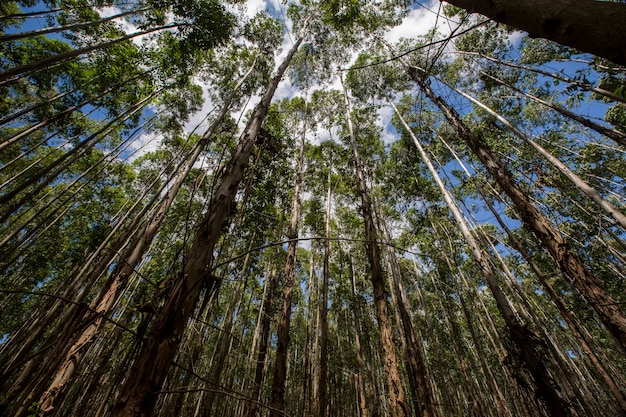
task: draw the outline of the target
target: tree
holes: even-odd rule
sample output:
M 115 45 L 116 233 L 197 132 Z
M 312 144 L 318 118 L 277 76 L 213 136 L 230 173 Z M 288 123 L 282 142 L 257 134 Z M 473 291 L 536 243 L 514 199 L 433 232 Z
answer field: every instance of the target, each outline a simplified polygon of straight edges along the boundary
M 626 15 L 626 10 L 622 4 L 613 2 L 602 2 L 591 0 L 583 0 L 575 2 L 563 1 L 547 3 L 539 1 L 522 1 L 452 0 L 450 4 L 464 9 L 471 13 L 479 13 L 497 21 L 528 32 L 531 37 L 542 37 L 602 57 L 619 64 L 626 65 L 626 53 L 620 46 L 626 42 L 626 38 L 621 37 L 624 32 L 619 30 Z M 602 24 L 590 20 L 589 16 L 595 16 Z

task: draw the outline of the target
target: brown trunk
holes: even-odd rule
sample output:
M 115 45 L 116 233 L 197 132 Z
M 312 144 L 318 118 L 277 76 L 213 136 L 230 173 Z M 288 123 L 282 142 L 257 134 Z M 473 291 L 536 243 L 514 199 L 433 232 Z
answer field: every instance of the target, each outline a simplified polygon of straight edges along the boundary
M 174 283 L 168 294 L 163 308 L 156 319 L 155 324 L 118 395 L 113 412 L 113 417 L 148 417 L 154 408 L 161 387 L 178 349 L 185 326 L 196 305 L 201 289 L 205 286 L 211 289 L 216 283 L 210 272 L 213 259 L 213 251 L 220 237 L 251 154 L 264 119 L 275 91 L 292 58 L 302 41 L 298 40 L 279 68 L 277 74 L 271 81 L 266 92 L 255 109 L 243 133 L 210 204 L 209 209 L 199 227 L 186 259 L 183 272 Z
M 310 252 L 309 265 L 309 275 L 307 308 L 307 312 L 306 316 L 307 320 L 307 330 L 305 347 L 302 391 L 301 404 L 302 417 L 306 417 L 309 413 L 311 409 L 312 400 L 312 395 L 308 395 L 311 389 L 312 348 L 312 334 L 315 330 L 316 334 L 318 329 L 313 327 L 313 310 L 312 306 L 313 302 L 313 295 L 315 278 L 314 257 L 314 253 L 312 249 Z
M 323 263 L 323 276 L 322 291 L 320 303 L 320 366 L 318 376 L 318 398 L 316 410 L 317 417 L 325 417 L 327 413 L 327 390 L 328 368 L 328 290 L 329 280 L 330 236 L 331 197 L 331 173 L 332 165 L 328 165 L 325 223 L 324 258 Z
M 479 191 L 499 224 L 506 233 L 513 245 L 520 253 L 524 259 L 531 268 L 557 307 L 572 333 L 580 344 L 583 350 L 587 355 L 598 373 L 603 379 L 616 400 L 622 415 L 626 416 L 626 399 L 613 378 L 593 350 L 582 333 L 580 324 L 573 314 L 570 313 L 562 299 L 551 284 L 548 278 L 538 266 L 530 255 L 504 222 L 490 202 L 479 187 Z
M 403 286 L 401 272 L 397 260 L 395 251 L 393 247 L 388 248 L 389 257 L 392 273 L 390 276 L 392 281 L 392 290 L 395 295 L 395 300 L 402 329 L 400 333 L 403 338 L 403 344 L 405 351 L 405 359 L 410 387 L 411 387 L 413 398 L 413 405 L 417 416 L 428 417 L 433 417 L 437 416 L 436 411 L 433 406 L 434 402 L 427 375 L 423 351 L 423 344 L 418 336 L 413 324 L 413 320 L 408 308 L 409 303 L 406 292 Z M 382 226 L 381 228 L 387 241 L 391 241 L 391 237 L 385 221 L 381 219 Z
M 161 91 L 159 90 L 151 94 L 107 123 L 100 129 L 65 154 L 52 164 L 39 171 L 35 176 L 30 178 L 22 183 L 15 189 L 0 198 L 0 203 L 6 206 L 1 214 L 0 219 L 0 223 L 4 223 L 16 210 L 26 203 L 32 201 L 36 195 L 40 192 L 64 171 L 69 166 L 76 161 L 92 148 L 109 133 L 116 123 L 124 121 L 140 111 Z M 28 186 L 33 185 L 40 179 L 42 180 L 31 190 L 14 203 L 8 204 L 12 198 Z
M 588 185 L 585 181 L 572 171 L 558 159 L 524 133 L 514 126 L 506 119 L 486 105 L 468 94 L 449 85 L 440 79 L 435 78 L 440 82 L 481 108 L 494 117 L 499 121 L 509 130 L 538 152 L 547 161 L 573 183 L 579 190 L 590 198 L 626 230 L 626 216 L 618 210 L 608 201 L 603 198 L 598 191 Z
M 360 308 L 357 297 L 356 284 L 352 267 L 352 263 L 350 259 L 349 266 L 349 271 L 352 287 L 352 306 L 354 318 L 355 340 L 355 346 L 358 374 L 355 375 L 357 392 L 359 417 L 368 417 L 368 412 L 366 402 L 365 377 L 365 369 L 360 341 L 361 333 L 360 329 L 361 325 Z
M 75 337 L 73 346 L 67 351 L 65 360 L 59 367 L 53 380 L 46 391 L 40 399 L 41 409 L 45 414 L 53 411 L 57 398 L 62 392 L 74 373 L 82 358 L 95 339 L 104 317 L 110 312 L 122 291 L 126 288 L 128 279 L 149 248 L 166 216 L 169 209 L 191 169 L 206 146 L 210 138 L 229 110 L 232 99 L 232 94 L 224 104 L 221 112 L 190 153 L 179 172 L 176 180 L 162 200 L 159 206 L 134 245 L 126 250 L 126 254 L 118 264 L 105 286 L 94 307 L 93 317 L 89 318 L 90 324 Z M 233 92 L 237 90 L 238 85 Z
M 273 313 L 272 310 L 273 298 L 278 285 L 277 274 L 276 268 L 273 268 L 269 275 L 268 281 L 266 282 L 267 292 L 263 303 L 261 315 L 261 325 L 259 345 L 259 351 L 257 357 L 254 381 L 252 389 L 250 406 L 248 416 L 251 417 L 257 417 L 257 413 L 260 409 L 258 403 L 260 399 L 267 354 L 269 345 L 271 317 Z
M 498 22 L 506 24 L 527 32 L 532 37 L 538 37 L 548 39 L 602 57 L 626 66 L 626 33 L 623 29 L 623 23 L 626 19 L 626 9 L 622 4 L 590 0 L 560 0 L 547 2 L 542 0 L 449 0 L 448 3 L 465 9 L 471 13 L 480 13 Z
M 278 342 L 277 340 L 276 356 L 270 404 L 272 408 L 269 417 L 280 417 L 285 407 L 285 382 L 287 378 L 288 347 L 290 340 L 289 330 L 290 330 L 293 289 L 295 274 L 296 252 L 298 241 L 298 227 L 301 209 L 300 194 L 302 183 L 302 175 L 304 160 L 304 154 L 306 123 L 301 137 L 299 158 L 297 163 L 295 181 L 292 199 L 289 230 L 287 236 L 289 240 L 285 265 L 281 309 L 277 332 Z
M 515 346 L 515 353 L 526 366 L 532 377 L 536 386 L 538 396 L 542 398 L 551 415 L 555 417 L 576 416 L 576 412 L 572 409 L 557 388 L 547 368 L 549 361 L 542 349 L 544 343 L 515 310 L 507 296 L 500 286 L 484 252 L 480 249 L 456 203 L 444 184 L 434 166 L 420 143 L 393 103 L 390 101 L 407 132 L 412 138 L 421 157 L 431 173 L 470 248 L 472 255 L 477 263 L 503 317 L 511 339 Z M 418 84 L 434 102 L 430 88 L 423 81 L 419 80 Z
M 208 383 L 211 388 L 220 386 L 220 382 L 223 370 L 226 363 L 226 359 L 233 341 L 232 332 L 237 307 L 243 299 L 242 295 L 245 290 L 245 286 L 247 282 L 247 277 L 242 276 L 234 291 L 231 294 L 230 303 L 227 314 L 223 321 L 222 329 L 218 338 L 218 350 L 216 356 L 211 360 L 212 364 L 211 375 Z M 203 408 L 205 416 L 210 416 L 215 398 L 216 392 L 211 390 L 206 393 L 204 399 Z M 254 231 L 250 240 L 246 255 L 243 264 L 238 270 L 247 271 L 250 255 L 256 232 Z
M 370 267 L 371 277 L 374 293 L 374 300 L 381 341 L 383 364 L 386 378 L 390 411 L 394 417 L 410 416 L 406 401 L 393 340 L 393 331 L 388 308 L 387 295 L 381 263 L 381 257 L 377 234 L 373 218 L 372 204 L 370 198 L 361 160 L 357 147 L 347 91 L 343 85 L 346 110 L 346 116 L 349 128 L 353 160 L 355 167 L 356 181 L 361 199 L 361 208 L 364 221 L 366 246 L 367 255 Z
M 475 134 L 463 123 L 458 114 L 430 89 L 415 71 L 410 71 L 411 78 L 418 83 L 427 96 L 437 105 L 456 132 L 468 145 L 485 166 L 516 207 L 522 221 L 537 237 L 555 260 L 561 270 L 569 279 L 572 284 L 594 309 L 602 322 L 616 339 L 623 349 L 626 349 L 626 318 L 614 300 L 602 287 L 602 282 L 589 271 L 580 259 L 570 252 L 563 238 L 514 181 L 511 175 L 502 163 L 494 154 L 481 137 Z

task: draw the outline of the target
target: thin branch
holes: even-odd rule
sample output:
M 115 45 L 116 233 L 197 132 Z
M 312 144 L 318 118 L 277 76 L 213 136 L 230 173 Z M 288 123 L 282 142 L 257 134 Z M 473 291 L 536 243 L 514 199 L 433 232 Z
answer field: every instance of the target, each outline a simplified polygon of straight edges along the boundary
M 362 69 L 374 66 L 387 63 L 401 58 L 412 53 L 428 47 L 443 43 L 447 43 L 452 39 L 474 30 L 479 27 L 491 21 L 490 18 L 486 20 L 478 23 L 456 34 L 452 35 L 440 40 L 428 43 L 404 52 L 400 54 L 387 59 L 382 61 L 379 61 L 359 66 L 347 68 L 341 68 L 336 71 L 348 71 L 353 70 Z
M 251 253 L 271 247 L 277 246 L 296 241 L 328 240 L 333 241 L 348 241 L 352 242 L 375 243 L 391 247 L 400 251 L 420 257 L 423 256 L 419 253 L 413 252 L 395 245 L 391 243 L 378 240 L 374 242 L 363 239 L 339 238 L 313 237 L 309 237 L 305 238 L 299 238 L 283 240 L 284 241 L 273 242 L 248 250 L 234 257 L 222 262 L 211 268 L 212 271 L 229 263 L 245 256 Z
M 290 417 L 290 415 L 285 412 L 281 410 L 264 404 L 246 396 L 242 394 L 238 393 L 229 392 L 221 390 L 206 388 L 190 388 L 182 387 L 179 389 L 158 391 L 154 394 L 175 393 L 181 393 L 204 392 L 212 392 L 225 395 L 231 397 L 235 399 L 249 402 L 254 403 L 262 407 L 279 413 L 285 416 Z

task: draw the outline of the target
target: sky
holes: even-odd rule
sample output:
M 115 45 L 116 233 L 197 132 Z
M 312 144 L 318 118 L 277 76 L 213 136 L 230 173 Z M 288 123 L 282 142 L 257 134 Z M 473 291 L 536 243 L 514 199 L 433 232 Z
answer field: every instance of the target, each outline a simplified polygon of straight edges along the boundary
M 414 38 L 426 34 L 436 23 L 443 33 L 449 32 L 448 23 L 440 19 L 438 21 L 436 6 L 441 3 L 436 0 L 429 2 L 434 6 L 426 8 L 418 5 L 409 12 L 400 25 L 396 26 L 386 33 L 385 40 L 393 44 L 403 38 Z M 292 25 L 286 15 L 287 5 L 277 0 L 246 0 L 246 14 L 249 19 L 261 11 L 266 11 L 279 20 L 283 20 L 287 29 L 284 36 L 280 54 L 275 58 L 276 67 L 283 61 L 293 43 L 293 37 L 290 32 Z M 383 140 L 387 145 L 399 138 L 390 123 L 393 110 L 387 107 L 383 107 L 379 111 Z M 274 102 L 287 98 L 291 98 L 295 96 L 302 96 L 302 92 L 292 85 L 288 76 L 285 75 L 274 96 Z M 185 127 L 187 131 L 191 131 L 200 124 L 200 130 L 206 129 L 207 123 L 201 123 L 204 117 L 214 106 L 209 99 L 205 89 L 205 103 L 202 110 L 193 116 Z M 244 113 L 254 107 L 260 98 L 254 96 L 242 111 Z M 329 86 L 324 86 L 325 89 L 341 89 L 338 79 Z M 318 135 L 316 139 L 326 138 L 326 135 Z M 234 118 L 239 119 L 239 114 L 233 114 Z M 355 53 L 353 60 L 356 60 L 357 53 Z

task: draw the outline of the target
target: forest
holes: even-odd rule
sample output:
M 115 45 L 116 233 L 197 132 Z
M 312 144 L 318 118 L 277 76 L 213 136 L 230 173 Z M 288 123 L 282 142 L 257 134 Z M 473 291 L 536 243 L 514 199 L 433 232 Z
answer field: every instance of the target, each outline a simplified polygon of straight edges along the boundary
M 1 0 L 0 5 L 0 416 L 13 417 L 210 417 L 626 417 L 626 1 L 584 0 L 149 0 Z

